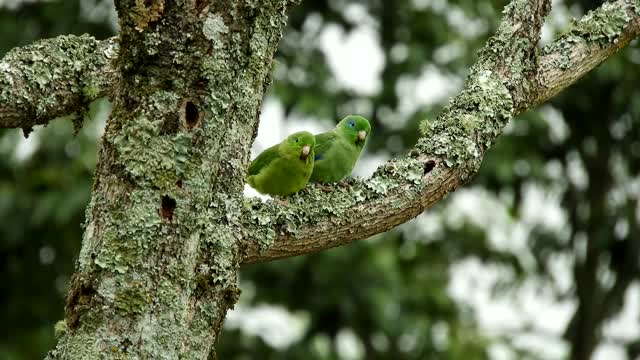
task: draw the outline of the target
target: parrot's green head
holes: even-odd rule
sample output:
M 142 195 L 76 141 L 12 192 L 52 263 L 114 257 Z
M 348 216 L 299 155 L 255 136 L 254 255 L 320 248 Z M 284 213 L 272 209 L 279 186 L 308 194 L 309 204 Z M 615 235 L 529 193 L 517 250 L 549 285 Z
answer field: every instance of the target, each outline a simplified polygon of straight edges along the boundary
M 338 131 L 345 136 L 346 136 L 349 141 L 360 147 L 364 146 L 369 136 L 371 131 L 371 127 L 369 122 L 366 118 L 359 116 L 353 115 L 349 115 L 340 121 L 337 127 Z
M 311 155 L 311 159 L 315 158 L 314 157 L 315 138 L 314 135 L 309 132 L 305 131 L 301 131 L 292 134 L 287 137 L 286 142 L 288 147 L 292 149 L 298 153 L 301 160 L 305 160 Z

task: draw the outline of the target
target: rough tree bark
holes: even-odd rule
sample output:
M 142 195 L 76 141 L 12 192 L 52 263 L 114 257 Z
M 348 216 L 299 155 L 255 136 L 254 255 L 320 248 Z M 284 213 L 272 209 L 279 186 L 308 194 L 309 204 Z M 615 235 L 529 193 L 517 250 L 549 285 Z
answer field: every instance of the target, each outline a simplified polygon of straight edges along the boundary
M 514 0 L 506 7 L 500 28 L 479 53 L 479 60 L 470 70 L 465 88 L 435 120 L 424 120 L 422 138 L 406 157 L 385 163 L 368 181 L 351 180 L 327 193 L 313 186 L 290 198 L 287 205 L 243 199 L 243 172 L 255 134 L 261 100 L 269 80 L 271 62 L 293 1 L 217 0 L 116 0 L 121 29 L 118 39 L 97 41 L 89 37 L 59 37 L 12 51 L 0 63 L 0 127 L 30 128 L 64 114 L 82 110 L 88 102 L 100 96 L 110 96 L 114 105 L 102 142 L 82 248 L 67 300 L 64 332 L 49 359 L 102 358 L 106 357 L 188 359 L 215 358 L 214 344 L 226 313 L 239 297 L 235 276 L 240 265 L 318 251 L 383 232 L 414 217 L 470 179 L 477 170 L 484 154 L 513 116 L 555 95 L 640 35 L 640 0 L 609 1 L 571 26 L 567 32 L 541 51 L 538 47 L 540 29 L 550 8 L 549 0 Z

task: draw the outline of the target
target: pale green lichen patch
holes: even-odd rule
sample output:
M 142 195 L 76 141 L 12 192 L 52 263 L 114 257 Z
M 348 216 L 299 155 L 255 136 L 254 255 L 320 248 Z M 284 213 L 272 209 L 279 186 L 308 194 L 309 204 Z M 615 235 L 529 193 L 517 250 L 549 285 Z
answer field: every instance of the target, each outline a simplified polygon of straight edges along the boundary
M 472 70 L 468 80 L 468 86 L 445 108 L 444 115 L 433 121 L 425 120 L 421 125 L 423 136 L 419 141 L 417 147 L 425 154 L 444 158 L 449 165 L 470 166 L 474 170 L 479 164 L 483 153 L 500 133 L 510 119 L 513 112 L 513 102 L 510 94 L 506 87 L 491 70 Z
M 150 293 L 148 287 L 142 282 L 134 277 L 126 278 L 126 287 L 123 287 L 120 291 L 116 292 L 114 300 L 114 307 L 124 315 L 135 314 L 142 314 L 147 306 L 152 303 L 154 294 Z
M 561 35 L 552 43 L 543 49 L 544 55 L 554 54 L 553 60 L 555 67 L 566 71 L 572 67 L 571 52 L 575 47 L 575 44 L 583 42 L 597 44 L 603 42 L 608 42 L 615 41 L 621 34 L 625 27 L 631 19 L 626 6 L 624 7 L 619 6 L 615 3 L 605 2 L 601 7 L 590 12 L 579 20 L 572 20 L 570 27 L 565 33 Z
M 210 40 L 213 44 L 214 49 L 219 50 L 225 45 L 221 40 L 221 35 L 225 34 L 228 30 L 226 26 L 222 17 L 216 14 L 210 13 L 204 23 L 203 28 L 203 33 L 206 39 Z
M 114 137 L 113 144 L 120 155 L 121 160 L 132 177 L 141 184 L 151 184 L 161 189 L 174 188 L 175 184 L 184 174 L 188 165 L 190 153 L 192 146 L 192 134 L 181 131 L 174 133 L 161 133 L 166 120 L 162 119 L 152 120 L 149 115 L 139 115 L 136 119 L 126 122 L 119 133 Z M 151 96 L 146 112 L 150 114 L 165 114 L 176 110 L 178 102 L 178 98 L 174 93 L 160 92 L 155 96 Z M 175 121 L 179 121 L 176 116 Z
M 573 21 L 571 31 L 574 33 L 584 37 L 590 41 L 597 41 L 602 40 L 611 41 L 619 37 L 625 26 L 631 19 L 626 7 L 622 7 L 615 3 L 609 2 L 605 2 L 600 9 L 590 12 L 579 21 Z
M 152 190 L 138 190 L 129 194 L 128 199 L 130 207 L 124 208 L 118 204 L 105 204 L 112 215 L 109 222 L 104 231 L 105 244 L 96 255 L 95 264 L 103 269 L 124 274 L 131 268 L 143 263 L 148 251 L 153 248 L 154 244 L 150 243 L 151 239 L 160 233 L 162 223 L 159 212 L 160 200 Z
M 557 68 L 563 70 L 569 69 L 572 65 L 571 58 L 571 54 L 572 48 L 576 42 L 584 41 L 585 40 L 576 35 L 570 33 L 563 36 L 547 46 L 543 50 L 544 55 L 554 54 L 553 61 L 553 65 Z
M 198 276 L 204 283 L 219 286 L 223 288 L 234 288 L 236 284 L 235 271 L 237 267 L 237 257 L 235 253 L 237 249 L 237 244 L 242 234 L 230 230 L 230 225 L 240 224 L 240 218 L 242 214 L 242 203 L 240 199 L 223 193 L 217 193 L 212 196 L 208 206 L 196 220 L 192 227 L 193 231 L 198 231 L 202 234 L 200 244 L 201 252 L 210 256 L 215 256 L 215 261 L 210 261 L 200 267 Z
M 57 322 L 56 323 L 54 327 L 54 334 L 56 338 L 58 338 L 65 334 L 67 330 L 66 320 L 61 320 Z

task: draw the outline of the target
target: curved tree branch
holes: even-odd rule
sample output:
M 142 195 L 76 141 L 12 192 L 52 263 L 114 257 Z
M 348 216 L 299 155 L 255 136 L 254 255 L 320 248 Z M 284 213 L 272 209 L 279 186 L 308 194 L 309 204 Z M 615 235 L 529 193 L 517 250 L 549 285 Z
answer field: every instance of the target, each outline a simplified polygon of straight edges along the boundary
M 535 106 L 548 100 L 567 87 L 571 85 L 605 61 L 619 50 L 628 45 L 630 41 L 640 36 L 640 3 L 627 0 L 618 0 L 603 4 L 600 8 L 586 15 L 579 21 L 572 24 L 571 28 L 552 43 L 544 48 L 541 56 L 536 89 L 529 107 Z M 612 27 L 603 26 L 609 23 Z
M 86 35 L 84 36 L 62 36 L 37 42 L 31 45 L 12 50 L 0 61 L 0 128 L 22 128 L 27 129 L 39 124 L 45 124 L 57 117 L 67 115 L 84 109 L 88 103 L 102 96 L 109 95 L 116 82 L 116 72 L 111 60 L 116 57 L 118 50 L 116 38 L 100 41 Z
M 607 3 L 571 26 L 569 32 L 544 49 L 541 56 L 537 56 L 537 46 L 541 27 L 550 8 L 548 0 L 514 0 L 506 9 L 500 28 L 480 53 L 479 60 L 471 70 L 465 88 L 447 107 L 435 121 L 426 120 L 423 125 L 424 135 L 405 158 L 392 160 L 379 168 L 370 180 L 350 180 L 348 188 L 336 188 L 327 194 L 311 184 L 300 194 L 290 198 L 288 206 L 253 201 L 244 219 L 248 233 L 244 263 L 254 263 L 314 252 L 352 242 L 388 230 L 413 218 L 470 179 L 476 172 L 484 153 L 498 136 L 510 118 L 551 97 L 597 66 L 640 34 L 640 5 L 630 0 L 619 0 Z

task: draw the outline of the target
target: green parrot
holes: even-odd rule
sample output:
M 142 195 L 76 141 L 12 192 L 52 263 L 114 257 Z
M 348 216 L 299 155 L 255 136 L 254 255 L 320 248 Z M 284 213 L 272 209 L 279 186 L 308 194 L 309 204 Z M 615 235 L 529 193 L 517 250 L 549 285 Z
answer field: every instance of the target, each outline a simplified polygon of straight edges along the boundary
M 323 183 L 336 182 L 351 174 L 352 171 L 367 140 L 371 130 L 371 127 L 368 120 L 360 116 L 350 115 L 340 121 L 334 129 L 328 132 L 316 135 L 315 159 L 315 163 L 311 177 L 309 181 Z
M 312 172 L 314 164 L 314 155 L 315 139 L 312 133 L 302 131 L 290 135 L 280 143 L 268 148 L 256 157 L 249 165 L 246 182 L 259 192 L 263 194 L 278 195 L 289 195 L 298 192 L 306 185 Z

